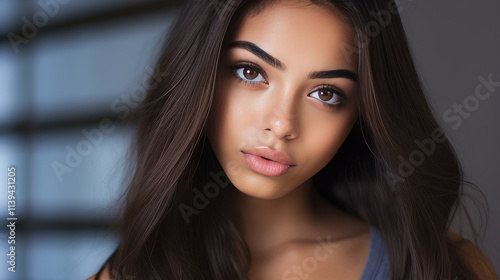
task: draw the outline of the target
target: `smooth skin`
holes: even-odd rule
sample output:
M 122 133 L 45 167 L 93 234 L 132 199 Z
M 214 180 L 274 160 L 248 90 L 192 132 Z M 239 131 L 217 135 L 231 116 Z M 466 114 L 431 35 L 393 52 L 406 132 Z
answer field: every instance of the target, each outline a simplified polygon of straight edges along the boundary
M 235 203 L 229 213 L 234 213 L 233 220 L 245 238 L 252 254 L 252 262 L 249 274 L 250 279 L 322 279 L 359 279 L 367 260 L 369 251 L 369 225 L 343 213 L 321 197 L 314 189 L 311 178 L 331 160 L 346 138 L 357 119 L 357 89 L 355 81 L 348 77 L 322 78 L 311 78 L 311 73 L 322 71 L 345 70 L 357 74 L 357 60 L 349 59 L 342 53 L 341 43 L 354 44 L 354 34 L 345 21 L 323 7 L 301 3 L 271 4 L 258 15 L 245 17 L 231 39 L 227 38 L 218 76 L 214 114 L 210 121 L 209 140 L 218 159 L 235 188 L 230 189 L 227 200 Z M 266 176 L 252 170 L 241 155 L 241 149 L 264 146 L 286 152 L 296 165 L 282 176 Z M 249 47 L 249 42 L 274 58 L 274 63 L 265 60 Z M 317 239 L 328 241 L 331 250 L 322 247 Z
M 354 80 L 348 77 L 310 78 L 312 72 L 343 69 L 357 74 L 357 60 L 345 57 L 340 47 L 341 43 L 354 44 L 354 32 L 345 20 L 326 8 L 303 1 L 273 3 L 258 14 L 245 16 L 231 38 L 227 38 L 218 72 L 214 114 L 210 116 L 208 134 L 212 148 L 234 187 L 228 188 L 223 195 L 230 202 L 228 212 L 247 242 L 253 257 L 248 278 L 255 280 L 278 279 L 307 279 L 311 280 L 330 279 L 359 279 L 367 262 L 370 243 L 369 225 L 344 213 L 323 198 L 315 191 L 311 178 L 331 160 L 346 138 L 358 117 L 357 104 L 358 91 Z M 240 151 L 244 149 L 263 146 L 286 152 L 297 165 L 284 174 L 277 176 L 266 176 L 251 170 Z M 481 271 L 492 267 L 490 261 L 473 245 L 464 247 L 464 255 L 474 255 L 476 259 L 470 259 L 471 266 Z M 109 271 L 107 267 L 101 279 L 109 279 Z M 486 273 L 483 279 L 496 279 Z M 450 236 L 456 240 L 461 238 L 450 232 Z M 338 104 L 330 108 L 327 103 Z

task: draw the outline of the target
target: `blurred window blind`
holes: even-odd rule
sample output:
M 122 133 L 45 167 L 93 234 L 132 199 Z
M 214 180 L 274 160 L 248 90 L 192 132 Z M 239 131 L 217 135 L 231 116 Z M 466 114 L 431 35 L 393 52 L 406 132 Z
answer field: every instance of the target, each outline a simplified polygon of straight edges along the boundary
M 181 1 L 137 0 L 88 0 L 84 1 L 56 0 L 22 1 L 4 0 L 0 3 L 0 161 L 3 170 L 0 174 L 3 182 L 7 182 L 7 167 L 16 167 L 16 272 L 12 273 L 5 268 L 0 270 L 0 279 L 84 279 L 95 273 L 117 244 L 116 236 L 107 231 L 117 211 L 115 202 L 124 189 L 125 168 L 129 162 L 128 153 L 135 122 L 124 119 L 137 108 L 147 86 L 146 82 L 153 74 L 157 58 L 167 30 L 175 16 Z M 7 187 L 0 194 L 0 216 L 7 222 Z M 9 233 L 4 225 L 1 234 L 2 252 L 8 252 L 7 238 Z M 8 257 L 3 253 L 5 266 Z

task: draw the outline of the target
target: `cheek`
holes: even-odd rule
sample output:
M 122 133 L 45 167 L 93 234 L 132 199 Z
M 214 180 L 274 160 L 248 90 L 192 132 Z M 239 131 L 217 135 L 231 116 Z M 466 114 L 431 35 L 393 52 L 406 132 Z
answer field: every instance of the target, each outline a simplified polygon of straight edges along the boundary
M 259 111 L 260 103 L 255 100 L 255 93 L 240 89 L 229 81 L 226 87 L 220 89 L 219 95 L 220 99 L 218 113 L 217 127 L 215 129 L 220 136 L 220 142 L 226 145 L 222 147 L 222 149 L 231 147 L 241 149 L 261 145 L 269 142 L 269 134 L 264 133 L 263 127 L 260 127 L 263 115 L 260 109 Z
M 334 115 L 330 118 L 318 119 L 309 121 L 309 125 L 304 128 L 303 134 L 305 139 L 304 148 L 301 152 L 303 156 L 309 159 L 308 165 L 315 168 L 311 168 L 316 172 L 320 170 L 333 158 L 340 147 L 344 142 L 352 128 L 357 118 L 356 111 L 354 110 L 347 110 L 345 111 Z

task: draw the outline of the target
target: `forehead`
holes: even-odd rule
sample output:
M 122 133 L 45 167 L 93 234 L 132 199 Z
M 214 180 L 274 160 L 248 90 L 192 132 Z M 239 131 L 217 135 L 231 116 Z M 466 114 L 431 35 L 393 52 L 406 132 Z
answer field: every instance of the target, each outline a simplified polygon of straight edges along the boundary
M 249 41 L 257 45 L 286 64 L 311 62 L 320 67 L 337 67 L 357 71 L 357 58 L 348 57 L 351 53 L 345 51 L 355 46 L 355 38 L 353 29 L 342 15 L 326 7 L 310 3 L 293 4 L 279 1 L 274 3 L 267 5 L 257 13 L 250 13 L 244 16 L 234 28 L 233 33 L 226 41 Z

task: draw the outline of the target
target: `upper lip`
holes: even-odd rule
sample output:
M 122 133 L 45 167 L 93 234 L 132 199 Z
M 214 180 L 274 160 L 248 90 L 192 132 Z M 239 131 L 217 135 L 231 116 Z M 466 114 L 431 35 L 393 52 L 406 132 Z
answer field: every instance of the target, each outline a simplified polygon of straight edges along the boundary
M 242 152 L 266 158 L 276 162 L 288 165 L 293 166 L 295 165 L 288 155 L 288 154 L 282 151 L 276 150 L 266 147 L 257 147 L 259 148 L 254 148 L 246 149 L 242 150 Z

